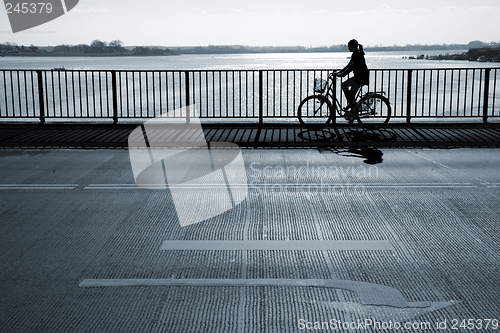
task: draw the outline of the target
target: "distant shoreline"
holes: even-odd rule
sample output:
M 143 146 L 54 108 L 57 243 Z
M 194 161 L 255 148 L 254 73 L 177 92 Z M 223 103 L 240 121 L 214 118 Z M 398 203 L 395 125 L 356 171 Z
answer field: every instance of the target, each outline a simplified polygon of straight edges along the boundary
M 171 52 L 164 54 L 144 54 L 128 52 L 102 53 L 78 52 L 10 52 L 0 53 L 0 57 L 26 57 L 49 58 L 116 58 L 139 57 L 163 57 L 187 55 L 206 55 L 229 54 L 243 54 L 290 53 L 300 54 L 337 53 L 346 51 L 330 50 L 329 51 L 303 52 L 305 51 L 287 52 L 270 52 L 230 53 L 179 53 Z M 415 56 L 403 56 L 403 58 L 409 59 L 442 60 L 458 60 L 488 62 L 500 62 L 500 48 L 495 49 L 489 48 L 479 48 L 477 49 L 469 49 L 469 51 L 460 53 L 450 53 L 435 55 L 424 55 L 422 50 L 404 50 L 390 51 L 386 50 L 382 51 L 366 50 L 368 52 L 393 52 L 420 53 Z M 451 51 L 447 49 L 441 50 L 427 50 L 430 51 Z
M 179 54 L 155 55 L 128 54 L 111 53 L 107 54 L 99 53 L 0 53 L 0 57 L 139 57 L 166 56 L 164 57 L 172 56 L 176 56 Z
M 85 44 L 71 45 L 63 44 L 55 46 L 38 46 L 32 45 L 28 47 L 20 46 L 6 42 L 0 44 L 0 57 L 10 56 L 15 57 L 31 56 L 36 57 L 135 57 L 158 56 L 189 55 L 245 54 L 293 53 L 298 54 L 349 52 L 347 45 L 343 44 L 327 46 L 312 47 L 298 46 L 261 46 L 227 45 L 189 46 L 162 46 L 158 45 L 140 46 L 124 46 L 120 40 L 115 40 L 108 43 L 94 39 L 90 45 Z M 419 55 L 423 52 L 445 51 L 449 52 L 465 50 L 484 49 L 500 49 L 500 43 L 486 43 L 476 40 L 465 44 L 416 44 L 384 46 L 378 45 L 368 45 L 364 48 L 365 52 L 397 52 L 418 53 Z M 497 58 L 496 53 L 490 58 Z
M 218 53 L 174 53 L 158 55 L 148 54 L 115 53 L 53 53 L 49 52 L 45 53 L 38 52 L 6 53 L 0 53 L 0 57 L 58 57 L 62 58 L 75 57 L 93 57 L 97 58 L 100 57 L 104 58 L 115 57 L 163 57 L 189 55 L 209 55 L 232 54 L 288 54 L 292 53 L 297 54 L 307 54 L 330 53 L 345 53 L 349 51 L 335 51 L 322 51 L 306 52 L 302 51 L 292 52 L 278 52 L 280 51 L 259 52 L 237 53 L 238 52 Z M 423 52 L 421 50 L 365 50 L 367 52 L 402 52 L 406 51 L 409 53 Z M 431 50 L 434 51 L 450 51 L 446 49 L 441 50 Z

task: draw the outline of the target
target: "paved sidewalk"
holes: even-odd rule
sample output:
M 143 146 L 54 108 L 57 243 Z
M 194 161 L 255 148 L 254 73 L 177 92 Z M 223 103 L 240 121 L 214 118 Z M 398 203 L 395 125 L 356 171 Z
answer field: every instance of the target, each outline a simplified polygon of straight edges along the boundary
M 135 185 L 129 154 L 127 149 L 0 149 L 0 332 L 294 332 L 315 331 L 350 332 L 448 332 L 471 319 L 477 331 L 498 332 L 500 293 L 500 204 L 500 149 L 365 149 L 333 148 L 329 149 L 241 149 L 248 186 L 248 197 L 228 212 L 182 228 L 176 213 L 179 209 L 169 189 L 144 189 Z M 199 184 L 186 190 L 185 209 L 193 209 L 190 191 L 217 191 L 215 184 Z M 387 328 L 398 323 L 400 330 Z
M 375 130 L 365 131 L 357 126 L 339 126 L 337 131 L 330 129 L 319 131 L 311 131 L 298 126 L 291 126 L 267 124 L 260 128 L 255 125 L 236 124 L 228 126 L 214 124 L 202 126 L 208 142 L 233 142 L 242 147 L 347 147 L 351 146 L 388 147 L 500 147 L 500 124 L 457 124 L 391 124 L 381 130 Z M 38 125 L 16 124 L 0 124 L 0 147 L 37 148 L 63 147 L 78 148 L 127 147 L 128 135 L 140 124 L 96 125 L 89 124 L 85 125 L 55 124 Z

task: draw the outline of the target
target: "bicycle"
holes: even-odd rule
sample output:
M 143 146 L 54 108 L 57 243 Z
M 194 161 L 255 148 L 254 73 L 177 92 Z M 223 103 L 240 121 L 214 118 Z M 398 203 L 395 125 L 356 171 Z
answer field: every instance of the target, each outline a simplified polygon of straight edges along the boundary
M 334 128 L 336 125 L 336 114 L 347 119 L 350 124 L 355 120 L 365 128 L 376 129 L 380 128 L 387 124 L 391 116 L 391 104 L 383 91 L 362 93 L 362 89 L 359 90 L 356 96 L 356 103 L 349 112 L 348 107 L 342 108 L 341 104 L 335 93 L 336 76 L 332 72 L 326 81 L 316 77 L 314 88 L 315 94 L 304 98 L 299 105 L 298 110 L 298 118 L 301 124 L 310 129 L 320 129 L 325 127 L 332 123 Z

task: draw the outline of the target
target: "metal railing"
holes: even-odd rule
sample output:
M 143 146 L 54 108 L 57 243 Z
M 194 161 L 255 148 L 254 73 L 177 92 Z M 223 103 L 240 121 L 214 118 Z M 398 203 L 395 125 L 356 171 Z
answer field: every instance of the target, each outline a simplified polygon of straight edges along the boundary
M 195 104 L 201 118 L 223 121 L 230 119 L 253 119 L 261 124 L 266 119 L 289 121 L 296 119 L 297 106 L 303 98 L 314 93 L 313 87 L 314 77 L 326 78 L 332 70 L 211 70 L 177 71 L 116 70 L 0 70 L 0 119 L 21 119 L 38 118 L 43 123 L 47 119 L 112 119 L 115 123 L 122 119 L 165 117 L 189 119 L 192 115 L 186 114 L 184 106 Z M 437 118 L 471 117 L 480 118 L 486 123 L 489 117 L 499 117 L 500 94 L 496 93 L 500 78 L 498 68 L 469 69 L 376 69 L 370 71 L 370 84 L 367 91 L 385 91 L 393 107 L 393 117 L 405 119 L 408 123 L 414 118 L 430 117 Z M 341 97 L 341 102 L 346 103 L 338 85 L 336 95 Z

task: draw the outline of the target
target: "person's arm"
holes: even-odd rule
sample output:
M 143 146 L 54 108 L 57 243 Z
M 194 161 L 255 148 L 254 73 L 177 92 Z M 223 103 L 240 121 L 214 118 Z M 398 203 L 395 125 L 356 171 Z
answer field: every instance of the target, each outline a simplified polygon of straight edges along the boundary
M 337 76 L 343 77 L 349 74 L 354 68 L 354 54 L 351 58 L 349 63 L 341 70 L 336 73 Z

